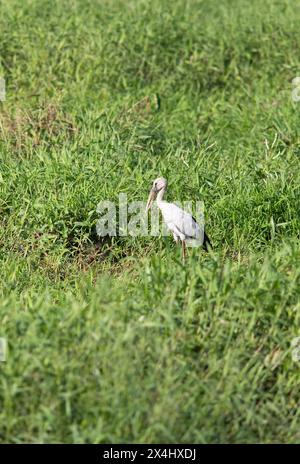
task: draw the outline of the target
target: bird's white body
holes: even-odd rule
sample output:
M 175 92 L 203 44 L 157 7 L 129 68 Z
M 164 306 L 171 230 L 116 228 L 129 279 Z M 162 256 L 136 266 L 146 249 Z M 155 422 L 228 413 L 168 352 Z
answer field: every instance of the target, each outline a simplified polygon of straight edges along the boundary
M 200 228 L 198 224 L 192 216 L 191 214 L 185 211 L 175 204 L 160 200 L 158 193 L 157 202 L 157 206 L 161 211 L 164 221 L 169 229 L 172 233 L 175 241 L 177 242 L 180 240 L 185 241 L 187 245 L 194 246 L 198 246 L 203 244 L 204 236 L 204 230 Z

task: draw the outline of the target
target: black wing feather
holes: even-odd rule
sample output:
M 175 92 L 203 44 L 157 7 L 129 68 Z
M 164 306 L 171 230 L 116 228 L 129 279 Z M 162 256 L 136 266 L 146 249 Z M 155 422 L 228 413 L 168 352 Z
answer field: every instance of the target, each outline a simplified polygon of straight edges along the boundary
M 208 251 L 208 247 L 209 245 L 212 249 L 213 248 L 210 240 L 208 236 L 204 230 L 204 238 L 203 243 L 202 245 L 204 250 L 207 251 Z M 196 219 L 192 216 L 192 218 L 196 224 L 197 224 L 197 223 Z

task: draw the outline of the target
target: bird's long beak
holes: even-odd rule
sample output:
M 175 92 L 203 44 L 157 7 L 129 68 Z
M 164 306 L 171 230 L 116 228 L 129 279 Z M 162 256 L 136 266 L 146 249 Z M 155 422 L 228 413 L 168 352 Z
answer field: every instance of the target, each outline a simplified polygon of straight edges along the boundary
M 146 212 L 151 208 L 152 204 L 156 197 L 156 191 L 152 188 L 149 195 L 146 207 Z

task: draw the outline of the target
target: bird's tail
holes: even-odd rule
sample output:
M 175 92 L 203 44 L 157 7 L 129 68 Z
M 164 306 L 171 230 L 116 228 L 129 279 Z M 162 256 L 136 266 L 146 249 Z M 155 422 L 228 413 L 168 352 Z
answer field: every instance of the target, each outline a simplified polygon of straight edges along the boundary
M 213 248 L 210 240 L 205 231 L 204 232 L 204 236 L 203 245 L 202 245 L 204 250 L 207 251 L 208 251 L 208 245 L 211 248 Z

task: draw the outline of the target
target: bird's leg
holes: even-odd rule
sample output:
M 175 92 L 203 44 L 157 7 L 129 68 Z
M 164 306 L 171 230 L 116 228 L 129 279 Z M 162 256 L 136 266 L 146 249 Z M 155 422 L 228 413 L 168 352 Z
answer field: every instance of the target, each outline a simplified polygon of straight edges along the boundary
M 186 256 L 186 245 L 185 240 L 182 240 L 182 258 L 183 262 L 185 262 Z

